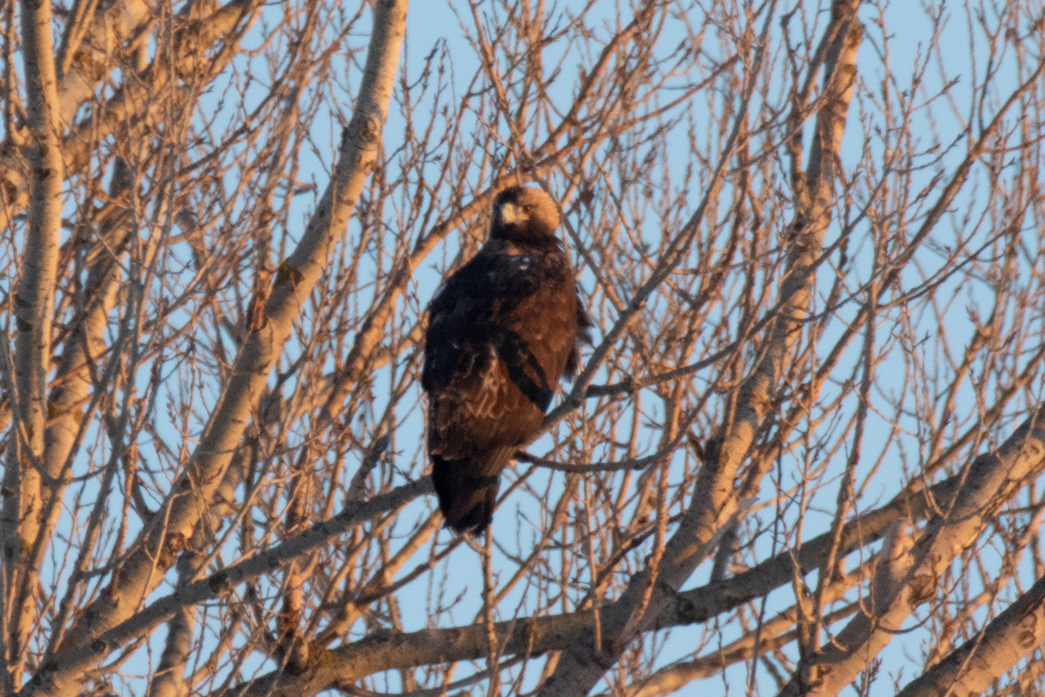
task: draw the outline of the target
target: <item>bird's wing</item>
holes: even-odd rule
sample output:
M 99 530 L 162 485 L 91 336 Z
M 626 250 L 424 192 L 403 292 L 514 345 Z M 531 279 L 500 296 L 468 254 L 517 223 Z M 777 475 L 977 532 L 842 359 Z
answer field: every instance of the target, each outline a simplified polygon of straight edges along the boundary
M 499 340 L 498 328 L 503 318 L 505 308 L 530 296 L 539 288 L 541 280 L 539 256 L 518 256 L 488 253 L 480 253 L 446 280 L 436 294 L 430 306 L 429 326 L 426 335 L 424 361 L 422 369 L 422 386 L 429 391 L 447 383 L 457 368 L 458 354 L 464 344 L 474 345 Z

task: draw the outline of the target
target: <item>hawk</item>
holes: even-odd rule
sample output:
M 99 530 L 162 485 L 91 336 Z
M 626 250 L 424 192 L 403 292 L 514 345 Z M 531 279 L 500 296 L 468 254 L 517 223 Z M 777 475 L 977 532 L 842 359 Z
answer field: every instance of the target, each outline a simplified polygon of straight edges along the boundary
M 446 524 L 459 533 L 482 533 L 491 521 L 501 473 L 516 451 L 537 436 L 560 377 L 572 377 L 578 367 L 580 343 L 588 340 L 589 320 L 579 301 L 574 271 L 560 240 L 554 235 L 560 221 L 557 206 L 547 194 L 536 188 L 513 186 L 496 195 L 488 240 L 474 258 L 447 278 L 431 302 L 429 324 L 425 337 L 422 385 L 428 396 L 427 448 L 433 466 L 432 478 Z

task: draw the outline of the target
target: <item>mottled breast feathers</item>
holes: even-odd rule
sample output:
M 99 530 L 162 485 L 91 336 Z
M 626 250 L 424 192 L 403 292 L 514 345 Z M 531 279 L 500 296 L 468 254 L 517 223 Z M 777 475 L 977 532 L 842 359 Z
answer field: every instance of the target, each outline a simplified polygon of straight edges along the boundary
M 433 480 L 446 523 L 458 532 L 481 533 L 491 521 L 501 472 L 518 449 L 526 445 L 539 430 L 560 378 L 572 375 L 579 363 L 578 344 L 587 338 L 588 319 L 579 302 L 575 278 L 569 259 L 554 232 L 560 220 L 555 202 L 538 188 L 510 187 L 495 198 L 489 239 L 475 257 L 447 279 L 431 302 L 421 383 L 428 396 L 428 451 L 433 464 Z

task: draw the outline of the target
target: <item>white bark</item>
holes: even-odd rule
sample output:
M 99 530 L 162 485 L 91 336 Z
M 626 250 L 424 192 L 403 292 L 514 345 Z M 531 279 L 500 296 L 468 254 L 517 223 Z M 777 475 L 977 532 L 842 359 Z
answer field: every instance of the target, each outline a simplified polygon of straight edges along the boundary
M 842 650 L 830 644 L 817 656 L 801 666 L 787 687 L 780 693 L 782 697 L 802 694 L 825 696 L 835 694 L 856 677 L 888 642 L 916 606 L 934 596 L 938 582 L 956 557 L 974 543 L 981 534 L 986 523 L 1029 477 L 1040 474 L 1045 465 L 1045 407 L 1039 407 L 997 451 L 977 457 L 968 467 L 961 487 L 953 499 L 935 502 L 938 513 L 929 523 L 910 553 L 912 558 L 898 583 L 890 576 L 884 585 L 887 593 L 875 603 L 875 613 L 848 627 L 839 638 Z M 1006 669 L 998 665 L 992 676 L 997 677 Z
M 108 645 L 97 637 L 131 617 L 135 609 L 162 579 L 162 570 L 171 567 L 180 548 L 192 535 L 197 521 L 204 515 L 263 392 L 265 383 L 290 333 L 291 325 L 315 284 L 335 243 L 343 234 L 365 180 L 380 156 L 382 133 L 404 36 L 407 1 L 385 1 L 375 3 L 373 32 L 362 83 L 351 122 L 345 130 L 334 175 L 296 249 L 281 266 L 264 310 L 264 319 L 248 337 L 242 347 L 207 428 L 185 473 L 177 483 L 152 524 L 133 544 L 115 586 L 85 610 L 52 660 L 40 668 L 26 689 L 25 695 L 72 695 L 77 691 L 85 670 L 108 653 Z
M 51 8 L 48 0 L 23 0 L 21 5 L 22 52 L 27 90 L 27 117 L 30 139 L 28 148 L 31 179 L 28 222 L 20 265 L 21 276 L 14 298 L 17 335 L 15 350 L 15 417 L 7 446 L 7 466 L 4 477 L 4 500 L 0 523 L 4 560 L 4 582 L 12 602 L 4 619 L 4 682 L 0 689 L 19 685 L 32 616 L 33 596 L 36 591 L 30 564 L 31 549 L 41 525 L 43 486 L 38 466 L 44 451 L 44 427 L 48 415 L 46 401 L 46 379 L 50 365 L 52 324 L 61 224 L 64 165 L 60 144 L 61 130 L 57 104 L 57 83 L 51 27 Z
M 779 693 L 779 697 L 828 697 L 837 694 L 874 660 L 879 651 L 894 638 L 912 609 L 912 599 L 905 584 L 906 576 L 913 563 L 911 552 L 913 544 L 907 520 L 900 520 L 893 528 L 883 544 L 869 596 L 863 599 L 860 612 L 808 663 L 799 667 L 791 681 Z M 812 673 L 816 676 L 816 684 L 809 685 L 806 678 Z
M 179 59 L 173 67 L 160 62 L 144 74 L 125 81 L 118 92 L 81 123 L 69 125 L 77 113 L 91 98 L 101 82 L 116 65 L 111 53 L 128 48 L 122 43 L 132 37 L 143 36 L 154 19 L 153 10 L 139 0 L 120 0 L 95 16 L 84 32 L 83 42 L 69 64 L 69 70 L 62 75 L 55 98 L 57 122 L 71 131 L 61 144 L 66 166 L 72 172 L 88 162 L 91 144 L 102 135 L 112 132 L 128 121 L 145 116 L 149 110 L 158 108 L 153 96 L 171 72 L 184 74 L 189 64 L 198 62 L 199 47 L 230 31 L 258 6 L 257 0 L 232 0 L 211 15 L 184 29 L 184 39 L 178 47 Z M 7 225 L 28 204 L 29 182 L 25 175 L 23 164 L 17 154 L 0 153 L 0 225 Z M 210 68 L 218 69 L 223 63 L 217 60 Z
M 835 17 L 827 32 L 835 32 L 835 62 L 826 67 L 826 105 L 818 117 L 815 153 L 803 181 L 797 183 L 800 204 L 786 270 L 780 289 L 781 303 L 771 327 L 760 360 L 741 389 L 734 414 L 722 425 L 717 451 L 703 465 L 689 510 L 668 542 L 660 566 L 637 576 L 602 625 L 602 635 L 612 637 L 609 645 L 595 646 L 590 635 L 564 654 L 555 671 L 538 692 L 539 697 L 562 697 L 586 695 L 636 636 L 648 628 L 697 567 L 713 551 L 712 544 L 726 519 L 737 509 L 733 480 L 770 408 L 790 351 L 799 335 L 802 319 L 806 316 L 822 244 L 827 227 L 838 152 L 855 75 L 855 58 L 860 40 L 860 26 L 855 16 L 858 1 L 834 2 Z M 756 58 L 748 79 L 749 90 L 759 72 L 760 58 Z M 764 42 L 773 13 L 771 4 L 761 38 Z M 734 132 L 734 140 L 743 123 L 739 121 Z
M 1045 577 L 1037 581 L 1028 591 L 977 634 L 920 677 L 905 686 L 897 697 L 971 697 L 985 693 L 998 677 L 1015 666 L 1018 661 L 1040 649 L 1045 640 Z

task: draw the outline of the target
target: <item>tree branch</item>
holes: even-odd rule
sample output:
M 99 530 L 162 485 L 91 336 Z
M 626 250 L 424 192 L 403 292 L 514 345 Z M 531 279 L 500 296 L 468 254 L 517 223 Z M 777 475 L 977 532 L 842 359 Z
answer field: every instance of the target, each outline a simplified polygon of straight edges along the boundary
M 3 485 L 3 509 L 0 513 L 0 538 L 3 544 L 5 585 L 13 600 L 2 625 L 4 669 L 0 671 L 0 691 L 11 693 L 21 680 L 26 645 L 33 619 L 35 584 L 29 583 L 32 577 L 31 550 L 40 531 L 44 482 L 37 466 L 44 453 L 44 433 L 47 416 L 46 379 L 50 364 L 52 327 L 61 225 L 64 162 L 60 146 L 61 128 L 57 104 L 57 84 L 49 0 L 22 0 L 22 53 L 26 81 L 30 176 L 29 212 L 20 271 L 21 275 L 13 300 L 17 331 L 14 369 L 16 394 L 12 396 L 15 416 L 13 427 L 8 432 L 7 464 Z
M 985 693 L 993 682 L 1014 666 L 1022 658 L 1040 649 L 1045 640 L 1045 578 L 1040 578 L 1030 589 L 973 637 L 924 674 L 904 687 L 897 697 L 938 697 L 945 694 L 951 697 L 971 697 Z
M 105 643 L 96 639 L 131 616 L 134 609 L 161 580 L 205 512 L 262 395 L 267 378 L 289 336 L 293 322 L 318 279 L 333 246 L 343 234 L 365 180 L 379 158 L 384 125 L 404 35 L 407 1 L 385 1 L 375 4 L 373 33 L 358 97 L 352 119 L 343 134 L 337 165 L 331 181 L 295 250 L 280 267 L 264 310 L 264 318 L 245 340 L 203 436 L 185 472 L 174 485 L 161 511 L 133 544 L 112 587 L 84 611 L 57 652 L 38 671 L 25 694 L 63 696 L 74 694 L 85 670 L 105 654 Z

